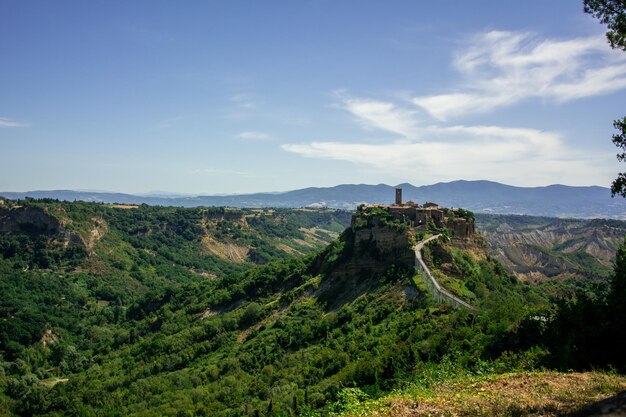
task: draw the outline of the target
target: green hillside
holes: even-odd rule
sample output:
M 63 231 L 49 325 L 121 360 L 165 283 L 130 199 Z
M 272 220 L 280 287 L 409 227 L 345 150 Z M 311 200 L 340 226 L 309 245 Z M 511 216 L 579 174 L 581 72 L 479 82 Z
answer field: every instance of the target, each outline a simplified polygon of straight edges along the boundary
M 572 328 L 564 320 L 576 314 L 576 299 L 566 306 L 571 315 L 562 314 L 557 298 L 574 290 L 560 285 L 543 287 L 520 282 L 489 255 L 480 236 L 460 241 L 441 239 L 431 242 L 423 251 L 424 260 L 447 289 L 472 303 L 475 312 L 437 302 L 414 270 L 410 229 L 394 221 L 358 223 L 331 240 L 350 218 L 344 211 L 188 209 L 143 206 L 126 208 L 96 204 L 28 201 L 2 209 L 0 276 L 3 297 L 0 306 L 0 414 L 51 416 L 238 416 L 243 415 L 310 416 L 352 412 L 370 401 L 383 400 L 397 390 L 421 384 L 434 384 L 543 368 L 569 369 L 567 344 L 557 341 Z M 622 380 L 617 378 L 579 398 L 580 405 L 616 391 Z M 26 210 L 29 222 L 19 222 L 20 217 L 10 210 Z
M 123 320 L 123 312 L 141 297 L 159 294 L 182 286 L 214 279 L 265 263 L 272 259 L 284 259 L 319 250 L 335 237 L 349 222 L 350 214 L 332 210 L 233 210 L 222 208 L 197 209 L 139 206 L 115 206 L 80 202 L 68 203 L 49 200 L 12 202 L 0 200 L 0 289 L 3 296 L 0 301 L 0 349 L 10 360 L 18 357 L 25 346 L 38 342 L 48 326 L 68 340 L 87 346 L 100 338 L 109 340 L 115 334 L 109 323 Z

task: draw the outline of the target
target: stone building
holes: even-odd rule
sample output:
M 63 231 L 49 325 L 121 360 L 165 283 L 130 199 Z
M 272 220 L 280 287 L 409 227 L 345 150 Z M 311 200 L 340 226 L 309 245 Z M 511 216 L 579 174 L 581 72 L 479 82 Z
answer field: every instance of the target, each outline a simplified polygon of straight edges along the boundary
M 414 229 L 424 231 L 447 228 L 453 238 L 467 238 L 475 233 L 474 219 L 470 217 L 462 217 L 459 210 L 444 208 L 435 203 L 427 202 L 422 205 L 411 201 L 402 202 L 402 188 L 395 188 L 395 204 L 389 205 L 376 205 L 364 206 L 362 210 L 375 207 L 385 210 L 395 218 L 410 225 Z

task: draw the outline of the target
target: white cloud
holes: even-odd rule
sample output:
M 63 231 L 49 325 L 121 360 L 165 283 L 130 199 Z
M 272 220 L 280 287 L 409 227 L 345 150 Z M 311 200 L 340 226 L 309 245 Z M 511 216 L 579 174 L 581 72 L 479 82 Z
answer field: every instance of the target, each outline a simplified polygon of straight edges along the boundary
M 557 134 L 531 129 L 505 128 L 494 126 L 454 126 L 450 127 L 430 127 L 423 131 L 430 139 L 419 141 L 399 140 L 388 143 L 374 144 L 350 143 L 333 141 L 282 145 L 283 149 L 306 157 L 345 161 L 370 167 L 388 175 L 392 175 L 403 181 L 411 181 L 419 184 L 460 179 L 489 179 L 512 184 L 534 186 L 540 184 L 561 183 L 590 184 L 605 183 L 612 173 L 606 162 L 612 159 L 612 155 L 580 153 L 567 149 Z
M 439 120 L 445 120 L 467 114 L 488 111 L 532 97 L 545 98 L 561 102 L 597 95 L 610 93 L 626 87 L 626 56 L 619 51 L 610 50 L 603 36 L 562 40 L 542 40 L 528 33 L 493 31 L 473 37 L 467 47 L 454 58 L 454 66 L 465 79 L 464 85 L 458 91 L 414 98 L 413 102 Z
M 488 179 L 519 185 L 535 186 L 539 184 L 563 183 L 575 185 L 609 183 L 616 169 L 613 153 L 591 152 L 574 149 L 557 133 L 528 128 L 434 124 L 429 126 L 419 119 L 419 112 L 388 101 L 349 97 L 345 91 L 334 92 L 339 101 L 338 107 L 350 112 L 366 128 L 392 133 L 401 139 L 376 143 L 329 141 L 283 144 L 282 149 L 305 157 L 350 162 L 405 181 L 423 183 L 461 179 Z M 441 121 L 467 114 L 489 111 L 531 98 L 546 99 L 561 102 L 612 92 L 626 87 L 626 56 L 611 50 L 601 36 L 566 40 L 540 40 L 528 33 L 494 31 L 474 37 L 466 48 L 455 57 L 454 64 L 466 81 L 458 90 L 410 100 Z
M 367 99 L 353 98 L 343 98 L 342 105 L 344 109 L 356 116 L 365 127 L 381 129 L 398 134 L 402 136 L 411 136 L 415 134 L 416 127 L 414 121 L 415 112 L 409 111 L 398 107 L 392 103 Z
M 245 93 L 240 93 L 242 94 L 237 94 L 230 97 L 229 101 L 236 104 L 239 107 L 245 109 L 253 109 L 257 108 L 257 104 L 252 95 Z
M 246 140 L 265 140 L 270 139 L 270 135 L 269 135 L 265 133 L 252 131 L 247 131 L 239 133 L 236 137 L 236 138 Z
M 27 127 L 30 125 L 21 123 L 4 118 L 0 118 L 0 128 L 3 127 Z

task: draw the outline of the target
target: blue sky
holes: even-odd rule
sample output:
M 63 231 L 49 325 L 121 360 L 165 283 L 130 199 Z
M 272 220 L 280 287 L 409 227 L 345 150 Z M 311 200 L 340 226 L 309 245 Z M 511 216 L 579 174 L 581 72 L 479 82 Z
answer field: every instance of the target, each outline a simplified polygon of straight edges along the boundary
M 523 186 L 554 184 L 608 186 L 620 167 L 611 140 L 613 120 L 626 115 L 626 53 L 611 50 L 604 38 L 604 27 L 582 11 L 582 1 L 452 1 L 430 2 L 404 1 L 60 1 L 0 0 L 0 190 L 85 189 L 139 193 L 159 190 L 193 194 L 274 191 L 349 183 L 427 184 L 458 179 L 485 179 Z

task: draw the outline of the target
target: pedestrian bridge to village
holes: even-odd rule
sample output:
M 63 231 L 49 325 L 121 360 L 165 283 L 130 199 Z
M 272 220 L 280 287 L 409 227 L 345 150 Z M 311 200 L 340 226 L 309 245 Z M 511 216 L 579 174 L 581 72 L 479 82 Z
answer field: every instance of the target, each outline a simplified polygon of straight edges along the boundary
M 475 312 L 476 308 L 443 288 L 441 286 L 431 272 L 422 259 L 421 251 L 424 245 L 429 242 L 440 237 L 442 234 L 436 234 L 417 243 L 415 247 L 415 267 L 422 277 L 425 283 L 431 290 L 432 297 L 441 303 L 448 303 L 460 308 L 466 308 Z

